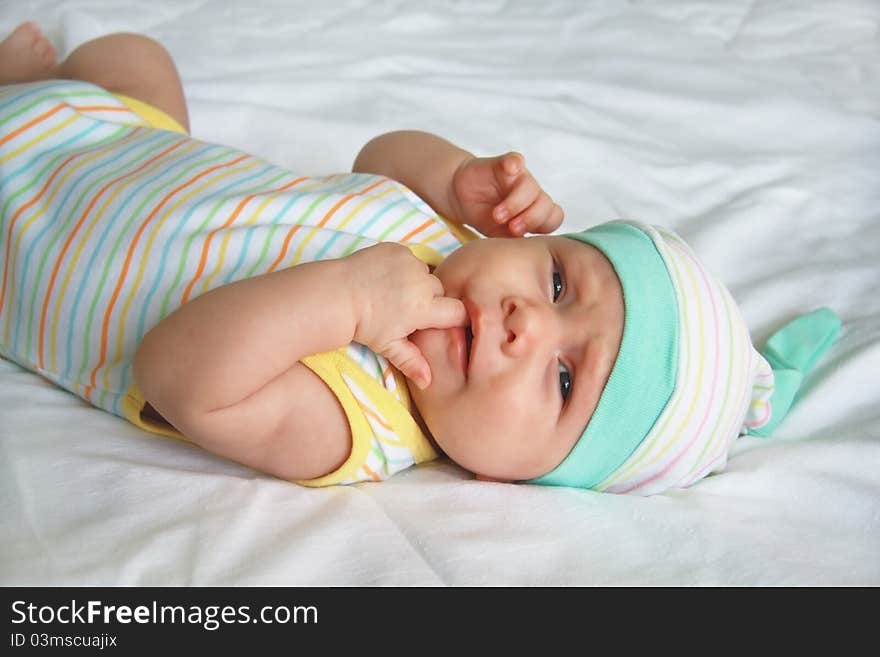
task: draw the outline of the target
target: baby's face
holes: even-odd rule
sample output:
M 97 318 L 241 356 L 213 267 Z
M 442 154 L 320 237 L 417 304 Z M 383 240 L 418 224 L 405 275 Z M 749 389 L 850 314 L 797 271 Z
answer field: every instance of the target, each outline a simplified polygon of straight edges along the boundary
M 598 249 L 568 238 L 545 236 L 515 239 L 484 239 L 470 242 L 453 253 L 435 269 L 448 296 L 463 299 L 471 322 L 470 328 L 418 330 L 411 338 L 424 354 L 432 370 L 432 383 L 425 391 L 409 385 L 415 404 L 437 444 L 452 460 L 483 478 L 510 481 L 529 479 L 546 474 L 560 463 L 572 449 L 592 415 L 616 359 L 622 336 L 624 313 L 622 289 L 612 265 Z

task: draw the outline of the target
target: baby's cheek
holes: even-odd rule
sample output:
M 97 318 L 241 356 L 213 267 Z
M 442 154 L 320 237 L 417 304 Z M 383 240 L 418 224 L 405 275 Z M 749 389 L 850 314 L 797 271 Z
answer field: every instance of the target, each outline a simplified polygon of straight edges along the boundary
M 480 254 L 488 240 L 479 239 L 467 243 L 450 254 L 435 268 L 434 273 L 442 282 L 447 296 L 460 297 L 461 291 L 465 288 L 468 281 L 478 269 L 480 263 L 485 261 L 485 256 Z
M 435 269 L 433 273 L 440 281 L 443 287 L 445 297 L 461 298 L 461 292 L 464 287 L 463 278 L 460 273 L 456 273 L 452 267 L 444 267 L 446 260 Z

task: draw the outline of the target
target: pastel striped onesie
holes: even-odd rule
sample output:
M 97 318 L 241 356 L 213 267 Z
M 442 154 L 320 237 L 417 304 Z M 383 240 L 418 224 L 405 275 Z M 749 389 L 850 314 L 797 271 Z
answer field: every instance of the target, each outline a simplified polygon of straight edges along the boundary
M 180 437 L 174 430 L 143 417 L 144 399 L 132 380 L 132 357 L 144 333 L 183 303 L 220 285 L 305 262 L 339 257 L 384 240 L 405 243 L 423 260 L 435 265 L 470 236 L 458 227 L 448 225 L 411 191 L 391 179 L 365 174 L 346 174 L 317 177 L 300 176 L 239 150 L 190 138 L 160 112 L 85 82 L 52 81 L 0 87 L 0 249 L 3 264 L 0 285 L 0 354 L 99 407 L 150 431 Z M 319 485 L 384 479 L 408 466 L 438 456 L 409 412 L 411 402 L 401 375 L 383 358 L 354 342 L 337 350 L 302 359 L 336 394 L 350 422 L 353 440 L 352 454 L 341 468 L 325 477 L 300 483 Z

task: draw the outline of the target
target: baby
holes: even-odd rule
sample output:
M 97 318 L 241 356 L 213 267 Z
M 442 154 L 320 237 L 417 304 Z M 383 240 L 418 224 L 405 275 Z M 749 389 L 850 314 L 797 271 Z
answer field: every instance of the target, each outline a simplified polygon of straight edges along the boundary
M 163 47 L 141 35 L 117 34 L 87 42 L 58 64 L 52 46 L 33 23 L 24 23 L 0 45 L 0 220 L 3 270 L 0 288 L 0 354 L 151 432 L 185 439 L 218 454 L 279 477 L 312 486 L 382 480 L 414 464 L 445 455 L 484 480 L 572 486 L 610 492 L 650 494 L 692 483 L 724 467 L 730 445 L 745 432 L 767 435 L 785 414 L 803 377 L 836 337 L 840 321 L 826 308 L 799 318 L 772 336 L 762 356 L 754 348 L 733 299 L 675 233 L 636 222 L 611 222 L 574 234 L 522 237 L 559 229 L 564 213 L 539 186 L 517 152 L 481 159 L 431 134 L 404 130 L 379 136 L 363 146 L 349 175 L 302 177 L 235 149 L 191 139 L 181 79 Z M 491 239 L 476 239 L 466 224 Z

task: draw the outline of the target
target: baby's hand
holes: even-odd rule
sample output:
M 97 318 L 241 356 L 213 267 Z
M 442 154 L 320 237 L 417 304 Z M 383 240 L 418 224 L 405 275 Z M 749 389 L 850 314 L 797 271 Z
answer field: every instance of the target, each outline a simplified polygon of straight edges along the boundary
M 475 228 L 488 237 L 519 237 L 527 232 L 538 233 L 549 233 L 559 227 L 563 218 L 563 211 L 541 187 L 525 166 L 525 158 L 515 151 L 503 155 L 489 158 L 473 158 L 464 161 L 455 172 L 452 182 L 452 204 L 458 213 L 458 219 Z
M 361 343 L 388 359 L 394 366 L 423 389 L 431 383 L 431 373 L 428 363 L 420 351 L 407 337 L 416 330 L 428 328 L 447 328 L 467 325 L 467 316 L 462 300 L 444 297 L 444 289 L 439 279 L 429 272 L 428 266 L 412 254 L 407 247 L 394 243 L 380 243 L 352 254 L 345 259 L 350 265 L 351 292 L 357 320 L 354 341 Z

